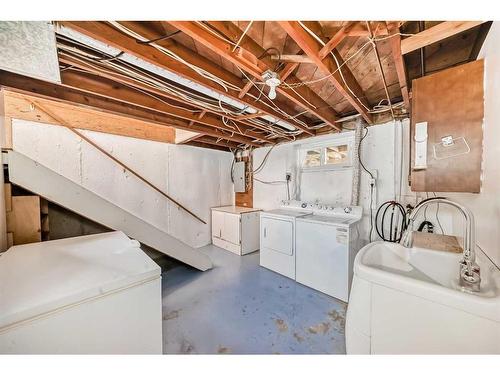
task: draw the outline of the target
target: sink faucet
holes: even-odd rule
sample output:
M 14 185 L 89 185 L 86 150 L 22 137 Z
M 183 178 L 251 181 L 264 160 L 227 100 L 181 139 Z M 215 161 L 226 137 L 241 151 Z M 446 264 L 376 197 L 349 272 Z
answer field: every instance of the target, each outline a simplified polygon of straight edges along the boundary
M 413 236 L 415 219 L 421 210 L 428 205 L 441 203 L 456 207 L 463 215 L 466 222 L 464 240 L 464 247 L 462 260 L 460 262 L 460 267 L 459 282 L 461 287 L 466 290 L 477 292 L 480 290 L 480 271 L 479 267 L 476 263 L 475 254 L 475 226 L 474 217 L 471 211 L 467 208 L 453 201 L 443 198 L 432 198 L 422 202 L 414 208 L 409 217 L 409 222 L 407 230 L 403 234 L 401 241 L 402 246 L 409 248 L 413 247 Z

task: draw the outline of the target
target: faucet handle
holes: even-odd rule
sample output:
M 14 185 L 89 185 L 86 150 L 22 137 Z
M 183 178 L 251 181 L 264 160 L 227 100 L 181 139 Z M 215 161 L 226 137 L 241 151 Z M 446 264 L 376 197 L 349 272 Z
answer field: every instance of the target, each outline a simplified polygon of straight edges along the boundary
M 480 290 L 481 277 L 480 276 L 480 269 L 478 265 L 464 259 L 460 263 L 460 269 L 459 282 L 460 286 L 466 290 L 473 292 L 479 292 Z
M 463 259 L 460 261 L 461 269 L 470 267 L 470 271 L 476 273 L 480 274 L 480 267 L 477 263 L 473 263 L 464 259 Z

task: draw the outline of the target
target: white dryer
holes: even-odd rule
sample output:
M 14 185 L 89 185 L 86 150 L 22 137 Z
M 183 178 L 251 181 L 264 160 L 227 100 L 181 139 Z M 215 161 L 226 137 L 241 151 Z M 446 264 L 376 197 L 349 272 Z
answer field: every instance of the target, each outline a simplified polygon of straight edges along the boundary
M 295 219 L 312 213 L 312 209 L 307 209 L 308 206 L 298 201 L 283 201 L 280 209 L 261 212 L 260 217 L 260 265 L 295 280 Z
M 349 292 L 352 279 L 354 258 L 361 246 L 358 227 L 362 214 L 362 208 L 357 206 L 349 207 L 338 207 L 316 204 L 313 209 L 314 214 L 296 218 L 296 281 L 346 302 L 348 301 Z

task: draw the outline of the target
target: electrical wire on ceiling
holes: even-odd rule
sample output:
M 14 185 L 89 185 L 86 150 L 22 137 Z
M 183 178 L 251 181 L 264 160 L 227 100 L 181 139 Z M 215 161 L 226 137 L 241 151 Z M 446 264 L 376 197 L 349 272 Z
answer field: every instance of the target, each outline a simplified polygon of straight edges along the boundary
M 221 102 L 192 92 L 171 84 L 164 80 L 160 80 L 130 64 L 121 60 L 117 61 L 106 58 L 96 58 L 101 52 L 92 53 L 86 52 L 72 46 L 68 46 L 59 42 L 58 46 L 61 56 L 68 56 L 74 58 L 78 58 L 81 64 L 95 71 L 81 70 L 87 73 L 112 75 L 118 79 L 124 74 L 133 81 L 138 82 L 154 89 L 164 91 L 198 107 L 206 108 L 208 110 L 222 115 L 229 114 L 238 116 L 243 112 L 223 107 Z M 290 132 L 260 119 L 252 119 L 251 123 L 257 128 L 264 129 L 271 133 L 270 138 L 289 136 L 293 137 L 298 132 Z M 195 110 L 172 104 L 166 102 L 157 96 L 128 84 L 122 82 L 123 84 L 152 97 L 168 105 L 194 113 L 202 112 L 199 110 Z M 108 70 L 109 68 L 114 69 L 120 73 L 114 73 Z M 71 66 L 63 69 L 77 69 Z M 90 49 L 90 47 L 83 45 L 84 48 Z
M 356 99 L 366 110 L 370 110 L 361 100 L 354 92 L 347 83 L 347 82 L 344 77 L 341 67 L 337 58 L 333 51 L 330 51 L 330 54 L 333 58 L 336 64 L 338 73 L 339 73 L 345 86 L 349 91 Z M 315 39 L 323 46 L 327 44 L 311 30 L 300 21 L 297 22 Z M 370 42 L 371 44 L 371 40 L 370 38 Z
M 334 71 L 327 75 L 315 80 L 309 81 L 305 81 L 295 84 L 295 86 L 285 85 L 285 87 L 291 88 L 307 84 L 307 85 L 319 82 L 324 80 L 332 76 L 338 72 L 345 86 L 348 90 L 365 109 L 369 112 L 372 110 L 361 101 L 361 100 L 354 92 L 348 84 L 344 76 L 341 68 L 349 61 L 359 54 L 363 49 L 369 45 L 374 46 L 376 41 L 386 40 L 395 36 L 400 35 L 409 36 L 415 34 L 404 34 L 398 32 L 383 38 L 375 38 L 372 33 L 368 38 L 368 41 L 361 46 L 355 53 L 350 56 L 340 65 L 339 62 L 335 54 L 330 50 L 330 54 L 333 58 L 335 62 L 337 67 Z M 327 45 L 323 40 L 305 25 L 300 21 L 297 22 L 316 40 L 323 46 Z M 393 116 L 393 120 L 395 118 L 392 105 L 390 105 L 389 109 Z M 386 87 L 385 78 L 384 79 L 384 87 Z M 378 52 L 377 57 L 378 59 Z
M 242 34 L 238 40 L 236 44 L 233 48 L 232 52 L 234 52 L 238 47 L 240 43 L 247 33 L 252 25 L 254 21 L 253 20 L 249 22 Z
M 296 117 L 301 115 L 299 114 L 295 115 L 291 115 L 286 112 L 276 105 L 274 101 L 269 99 L 265 94 L 264 96 L 271 105 L 271 107 L 273 107 L 288 120 L 291 120 L 302 125 L 303 126 L 308 127 L 308 125 Z M 260 92 L 261 90 L 254 81 L 250 79 L 246 73 L 240 68 L 236 65 L 237 68 L 247 80 L 251 82 L 254 87 L 256 87 Z M 262 101 L 260 102 L 269 106 L 266 102 L 267 101 Z
M 187 66 L 200 75 L 218 84 L 227 92 L 229 88 L 236 90 L 240 90 L 240 88 L 218 77 L 195 65 L 188 62 L 167 48 L 151 41 L 148 45 L 155 48 L 164 54 L 183 64 Z M 149 40 L 146 38 L 122 25 L 118 22 L 114 21 L 108 21 L 110 24 L 122 32 L 132 37 L 137 40 L 145 42 Z
M 351 60 L 359 54 L 368 46 L 371 44 L 371 41 L 369 40 L 360 47 L 352 54 L 345 59 L 343 63 L 338 66 L 334 71 L 329 74 L 314 80 L 304 81 L 287 85 L 290 87 L 297 87 L 314 84 L 325 80 L 336 74 L 339 70 Z M 380 41 L 388 39 L 398 35 L 412 36 L 417 34 L 409 34 L 395 33 L 383 38 L 374 38 L 373 41 Z
M 193 69 L 196 72 L 204 77 L 216 82 L 224 88 L 227 93 L 229 87 L 230 88 L 239 92 L 241 91 L 241 88 L 221 79 L 218 77 L 184 60 L 167 48 L 154 43 L 147 44 L 157 49 L 161 52 Z M 123 32 L 137 40 L 142 41 L 148 40 L 141 35 L 129 29 L 115 21 L 109 21 L 113 26 Z M 202 22 L 197 22 L 213 34 L 234 46 L 238 45 L 213 30 Z M 290 117 L 290 119 L 305 126 L 308 126 L 299 120 L 293 118 L 271 101 L 272 107 L 282 114 L 286 117 Z M 271 106 L 265 102 L 261 102 L 269 107 Z M 252 94 L 251 97 L 255 98 Z

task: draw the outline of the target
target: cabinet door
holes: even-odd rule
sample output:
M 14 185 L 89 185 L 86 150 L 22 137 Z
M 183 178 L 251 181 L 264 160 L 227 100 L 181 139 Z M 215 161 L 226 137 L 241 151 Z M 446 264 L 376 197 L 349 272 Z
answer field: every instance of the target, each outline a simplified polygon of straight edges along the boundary
M 222 230 L 222 239 L 223 239 L 234 244 L 240 244 L 240 215 L 226 213 L 224 216 L 224 224 Z
M 222 231 L 224 224 L 224 218 L 225 214 L 223 212 L 217 211 L 212 211 L 212 236 L 214 237 L 221 238 L 222 236 Z

